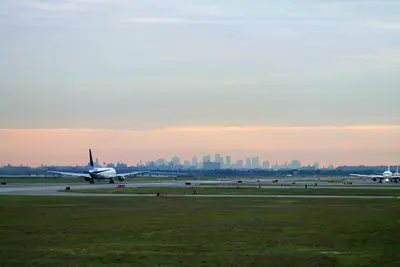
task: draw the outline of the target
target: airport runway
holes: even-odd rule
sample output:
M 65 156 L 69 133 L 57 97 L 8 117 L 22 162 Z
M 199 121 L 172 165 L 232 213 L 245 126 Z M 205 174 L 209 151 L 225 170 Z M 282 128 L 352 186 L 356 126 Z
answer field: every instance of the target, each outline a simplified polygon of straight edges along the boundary
M 211 186 L 226 187 L 237 187 L 234 185 L 223 185 L 226 184 L 231 184 L 235 182 L 234 180 L 215 181 L 205 180 L 188 180 L 186 181 L 178 180 L 176 181 L 168 181 L 130 182 L 110 184 L 106 183 L 86 184 L 35 183 L 31 183 L 9 184 L 4 186 L 0 186 L 0 195 L 20 195 L 43 196 L 63 196 L 108 197 L 154 197 L 154 194 L 118 194 L 80 193 L 58 192 L 58 190 L 64 190 L 68 185 L 73 189 L 108 188 L 115 188 L 119 184 L 123 184 L 127 187 L 161 187 L 184 186 L 189 182 L 193 185 Z M 400 199 L 400 197 L 392 196 L 349 196 L 315 195 L 236 195 L 172 195 L 168 194 L 167 197 L 206 197 L 223 198 L 230 197 L 253 198 L 347 198 L 382 199 L 395 198 Z M 364 186 L 361 184 L 356 184 L 356 186 L 344 186 L 326 185 L 314 187 L 310 184 L 308 188 L 343 188 L 344 191 L 347 188 L 381 188 L 400 189 L 400 186 L 396 185 L 391 186 L 375 184 L 375 185 Z M 263 186 L 260 188 L 276 188 L 280 190 L 284 190 L 290 188 L 304 188 L 304 184 L 300 185 L 288 185 L 282 186 Z M 256 187 L 256 183 L 254 186 L 240 186 L 243 187 Z

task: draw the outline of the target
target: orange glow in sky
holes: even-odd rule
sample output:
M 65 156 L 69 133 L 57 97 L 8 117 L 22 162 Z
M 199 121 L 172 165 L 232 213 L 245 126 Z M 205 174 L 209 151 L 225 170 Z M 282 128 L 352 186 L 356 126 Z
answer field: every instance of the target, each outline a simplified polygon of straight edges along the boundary
M 299 159 L 305 164 L 312 164 L 315 160 L 322 164 L 349 165 L 367 164 L 376 165 L 398 164 L 400 147 L 398 140 L 400 133 L 400 126 L 387 126 L 336 126 L 284 127 L 256 127 L 251 126 L 235 127 L 173 127 L 161 129 L 134 131 L 136 130 L 71 129 L 0 129 L 0 164 L 27 165 L 36 166 L 41 164 L 50 165 L 85 165 L 88 161 L 88 148 L 92 148 L 94 156 L 105 162 L 115 162 L 120 161 L 133 165 L 140 161 L 144 162 L 161 158 L 169 160 L 174 156 L 190 160 L 192 156 L 197 156 L 201 160 L 202 156 L 209 154 L 213 157 L 214 153 L 219 153 L 223 156 L 230 155 L 236 160 L 252 156 L 259 156 L 263 160 L 268 160 L 273 164 L 277 160 L 279 164 L 294 159 Z

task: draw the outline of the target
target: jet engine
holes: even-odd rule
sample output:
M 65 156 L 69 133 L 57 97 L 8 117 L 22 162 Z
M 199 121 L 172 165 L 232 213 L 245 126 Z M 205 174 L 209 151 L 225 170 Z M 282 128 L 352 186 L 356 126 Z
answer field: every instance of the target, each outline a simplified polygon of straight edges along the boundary
M 84 178 L 86 182 L 89 182 L 90 180 L 90 178 L 86 177 Z
M 125 178 L 124 176 L 120 176 L 119 175 L 118 180 L 122 182 L 123 180 L 124 182 Z

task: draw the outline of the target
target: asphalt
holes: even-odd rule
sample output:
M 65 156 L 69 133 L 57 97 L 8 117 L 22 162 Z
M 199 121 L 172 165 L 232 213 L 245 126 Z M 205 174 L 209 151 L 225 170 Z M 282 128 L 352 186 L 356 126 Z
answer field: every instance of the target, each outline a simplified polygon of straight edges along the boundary
M 154 194 L 113 194 L 58 192 L 69 186 L 74 189 L 109 188 L 114 188 L 119 184 L 123 184 L 127 187 L 160 187 L 185 186 L 188 182 L 192 185 L 227 187 L 235 187 L 238 185 L 233 185 L 237 180 L 179 180 L 175 181 L 160 181 L 138 182 L 129 182 L 110 184 L 104 182 L 100 183 L 90 184 L 70 183 L 72 184 L 48 183 L 17 183 L 0 186 L 0 195 L 20 195 L 43 196 L 67 196 L 72 197 L 76 196 L 95 197 L 154 197 Z M 277 188 L 284 190 L 290 188 L 304 188 L 304 184 L 308 184 L 309 188 L 344 188 L 375 188 L 400 189 L 400 185 L 396 184 L 383 184 L 371 183 L 368 181 L 356 181 L 350 186 L 330 184 L 328 181 L 318 180 L 318 186 L 313 186 L 315 182 L 301 183 L 296 183 L 296 185 L 292 185 L 292 179 L 283 181 L 284 186 L 261 186 L 261 188 Z M 191 195 L 177 195 L 169 194 L 165 197 L 202 197 L 225 198 L 229 197 L 244 198 L 341 198 L 374 199 L 391 199 L 395 198 L 400 199 L 400 197 L 394 196 L 362 196 L 320 195 L 247 195 L 205 195 L 201 194 Z M 242 179 L 243 183 L 249 184 L 254 183 L 254 185 L 239 185 L 242 187 L 257 187 L 257 179 Z M 273 179 L 264 179 L 260 182 L 272 182 Z

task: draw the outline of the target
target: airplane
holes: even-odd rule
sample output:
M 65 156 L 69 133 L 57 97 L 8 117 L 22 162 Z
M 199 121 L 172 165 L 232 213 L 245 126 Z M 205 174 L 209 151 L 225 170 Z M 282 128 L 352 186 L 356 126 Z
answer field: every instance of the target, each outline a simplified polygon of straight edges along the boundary
M 88 182 L 91 184 L 94 184 L 94 180 L 105 180 L 110 179 L 109 183 L 114 183 L 114 179 L 118 179 L 121 182 L 125 180 L 126 176 L 136 176 L 140 174 L 149 173 L 151 172 L 147 171 L 143 171 L 117 174 L 115 169 L 113 168 L 103 168 L 95 167 L 93 161 L 91 149 L 89 149 L 90 164 L 90 168 L 88 172 L 86 173 L 72 173 L 66 172 L 50 171 L 47 172 L 51 173 L 65 175 L 78 177 L 82 177 Z
M 396 173 L 393 174 L 393 176 L 398 177 L 400 177 L 399 168 L 397 165 Z
M 388 166 L 388 170 L 383 173 L 382 175 L 376 174 L 370 175 L 354 174 L 350 174 L 350 176 L 360 177 L 365 178 L 372 178 L 373 181 L 377 181 L 377 179 L 379 179 L 379 183 L 382 183 L 383 180 L 385 183 L 390 182 L 398 183 L 399 180 L 400 182 L 400 175 L 398 169 L 398 165 L 397 167 L 397 171 L 396 173 L 392 173 L 390 169 L 390 166 Z

